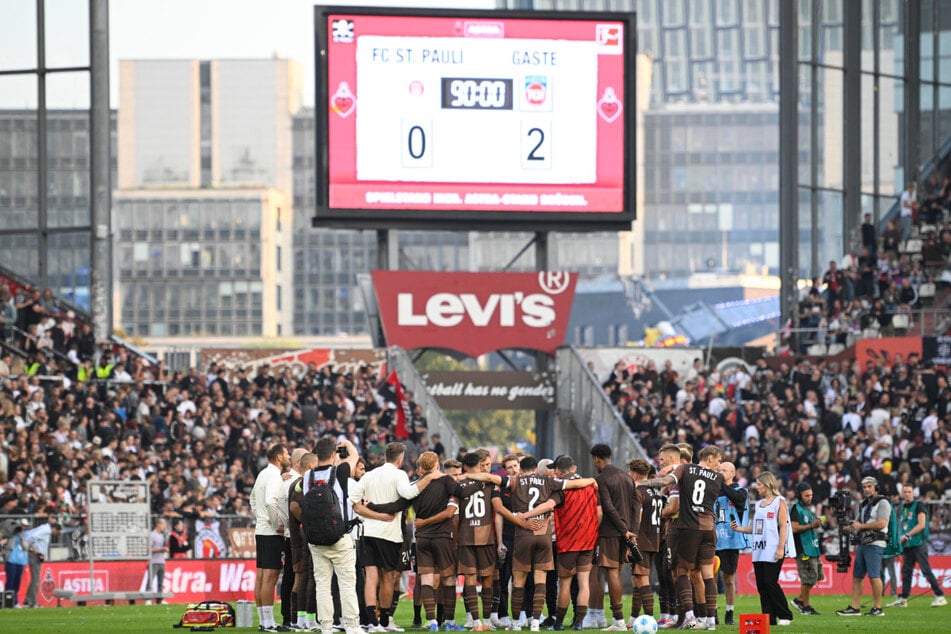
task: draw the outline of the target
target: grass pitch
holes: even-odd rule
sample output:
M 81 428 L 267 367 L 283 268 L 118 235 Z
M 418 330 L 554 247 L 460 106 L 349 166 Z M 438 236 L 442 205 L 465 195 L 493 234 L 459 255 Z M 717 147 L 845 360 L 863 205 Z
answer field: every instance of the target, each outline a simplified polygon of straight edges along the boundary
M 186 632 L 171 627 L 179 621 L 184 610 L 184 605 L 167 605 L 103 606 L 32 609 L 0 610 L 0 632 L 14 634 L 33 632 L 47 634 L 86 633 L 155 633 Z M 812 604 L 821 614 L 817 616 L 801 616 L 793 609 L 795 618 L 789 627 L 772 627 L 772 632 L 821 634 L 844 631 L 860 633 L 887 632 L 891 634 L 951 632 L 951 605 L 937 608 L 929 607 L 933 595 L 913 595 L 907 608 L 885 608 L 885 617 L 840 617 L 835 614 L 836 610 L 846 607 L 849 599 L 845 596 L 814 596 Z M 403 598 L 396 612 L 396 622 L 410 631 L 409 626 L 413 617 L 412 601 Z M 755 596 L 738 597 L 736 613 L 759 613 L 759 599 Z M 738 632 L 740 627 L 721 625 L 717 626 L 717 632 Z M 465 619 L 461 600 L 457 605 L 456 617 L 460 623 Z M 257 632 L 256 614 L 254 628 L 227 630 L 223 632 Z M 870 597 L 866 596 L 863 610 L 870 608 Z M 719 617 L 723 617 L 723 600 L 721 595 Z M 626 614 L 631 601 L 628 595 L 625 599 Z M 279 614 L 279 605 L 275 605 L 275 613 Z M 884 604 L 890 603 L 891 598 L 886 597 Z

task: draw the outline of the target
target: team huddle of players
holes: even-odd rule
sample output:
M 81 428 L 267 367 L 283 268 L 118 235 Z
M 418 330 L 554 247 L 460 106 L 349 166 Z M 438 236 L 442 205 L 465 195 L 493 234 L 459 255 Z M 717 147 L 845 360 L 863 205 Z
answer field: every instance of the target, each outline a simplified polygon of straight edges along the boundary
M 505 476 L 490 474 L 491 460 L 486 450 L 473 451 L 463 457 L 461 469 L 450 461 L 445 468 L 448 477 L 425 488 L 412 503 L 415 508 L 417 593 L 430 630 L 440 629 L 436 605 L 441 603 L 443 630 L 464 630 L 454 619 L 456 574 L 464 576 L 463 595 L 467 625 L 477 631 L 501 629 L 539 631 L 551 570 L 558 577 L 557 608 L 549 620 L 551 630 L 601 628 L 607 631 L 628 631 L 622 603 L 621 569 L 633 562 L 634 590 L 630 620 L 642 612 L 654 616 L 654 595 L 649 579 L 653 568 L 660 582 L 658 625 L 686 629 L 714 629 L 717 598 L 714 563 L 717 540 L 713 510 L 718 497 L 731 491 L 718 470 L 723 454 L 713 445 L 700 450 L 695 464 L 689 445 L 666 445 L 658 451 L 659 472 L 645 459 L 629 460 L 626 471 L 612 463 L 608 445 L 594 445 L 590 454 L 598 473 L 596 478 L 581 477 L 571 456 L 539 462 L 532 456 L 506 455 L 502 460 Z M 417 464 L 422 476 L 440 468 L 434 455 L 423 454 Z M 499 618 L 499 606 L 505 602 L 510 575 L 512 619 Z M 588 606 L 603 606 L 603 587 L 606 579 L 612 616 L 610 624 L 602 611 Z M 565 626 L 564 619 L 573 601 L 573 622 Z M 530 602 L 526 602 L 526 588 L 532 588 Z

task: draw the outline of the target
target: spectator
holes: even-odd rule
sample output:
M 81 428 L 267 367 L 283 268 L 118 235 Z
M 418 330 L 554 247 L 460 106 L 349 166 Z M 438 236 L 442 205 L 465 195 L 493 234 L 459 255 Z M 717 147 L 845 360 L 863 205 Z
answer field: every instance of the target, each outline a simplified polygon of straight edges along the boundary
M 191 545 L 185 528 L 184 521 L 180 518 L 175 518 L 172 524 L 172 530 L 169 536 L 168 544 L 170 556 L 174 559 L 187 558 L 191 550 Z
M 906 187 L 900 198 L 901 241 L 905 243 L 911 236 L 911 229 L 917 210 L 917 205 L 914 182 L 909 182 Z
M 151 555 L 149 571 L 149 581 L 148 586 L 151 591 L 159 593 L 164 592 L 165 570 L 165 564 L 169 549 L 166 538 L 165 533 L 166 524 L 164 519 L 160 518 L 154 522 L 153 530 L 150 537 L 151 547 Z M 167 602 L 161 597 L 158 602 L 162 604 Z M 151 605 L 151 599 L 146 603 Z

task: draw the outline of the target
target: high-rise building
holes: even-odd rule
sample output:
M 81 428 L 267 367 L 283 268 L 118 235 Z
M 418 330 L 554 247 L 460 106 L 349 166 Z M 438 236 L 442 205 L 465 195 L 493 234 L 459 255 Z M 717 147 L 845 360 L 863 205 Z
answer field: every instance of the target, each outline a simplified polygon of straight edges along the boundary
M 312 230 L 315 187 L 313 111 L 300 109 L 300 71 L 292 61 L 272 60 L 136 60 L 120 65 L 117 157 L 114 255 L 119 301 L 115 321 L 133 335 L 164 332 L 328 335 L 367 332 L 356 276 L 378 265 L 374 232 Z M 779 0 L 499 0 L 500 7 L 547 10 L 636 11 L 640 54 L 639 91 L 647 91 L 640 135 L 643 151 L 639 187 L 644 203 L 632 232 L 552 235 L 548 245 L 550 266 L 590 274 L 636 274 L 649 280 L 714 269 L 776 272 L 778 264 L 779 64 Z M 841 0 L 799 0 L 798 14 L 800 275 L 817 274 L 849 244 L 850 200 L 879 219 L 889 210 L 907 180 L 916 180 L 951 137 L 951 46 L 947 47 L 951 0 L 848 2 Z M 0 165 L 0 263 L 83 304 L 88 295 L 92 227 L 89 176 L 89 114 L 82 103 L 12 103 L 7 96 L 65 83 L 83 59 L 55 68 L 17 52 L 0 58 Z M 530 270 L 536 266 L 529 233 L 400 232 L 397 256 L 402 268 L 445 270 Z M 149 313 L 183 292 L 195 294 L 196 270 L 205 302 L 266 302 L 273 319 L 251 304 L 231 308 L 229 324 L 209 307 L 152 325 Z M 846 120 L 846 77 L 860 76 L 861 108 Z M 856 186 L 845 182 L 849 152 L 856 152 L 862 170 Z M 849 61 L 848 32 L 858 24 L 859 62 Z M 844 137 L 860 123 L 859 143 L 845 148 Z M 199 244 L 211 239 L 207 253 L 194 252 L 196 230 Z M 281 287 L 279 302 L 263 288 Z M 250 244 L 254 223 L 260 221 L 259 238 Z M 845 18 L 859 6 L 858 20 Z
M 115 318 L 128 335 L 155 338 L 185 336 L 279 336 L 293 333 L 292 249 L 294 229 L 292 151 L 293 115 L 300 109 L 301 73 L 298 63 L 279 59 L 257 60 L 129 60 L 120 62 L 120 99 L 118 119 L 118 187 L 114 195 L 115 253 L 119 300 Z

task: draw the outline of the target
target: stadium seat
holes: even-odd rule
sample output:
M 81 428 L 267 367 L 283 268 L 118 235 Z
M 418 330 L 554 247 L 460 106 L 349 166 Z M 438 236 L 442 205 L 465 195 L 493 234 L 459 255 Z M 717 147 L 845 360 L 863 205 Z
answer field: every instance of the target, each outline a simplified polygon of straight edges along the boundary
M 845 345 L 838 343 L 833 343 L 828 346 L 827 354 L 830 356 L 838 354 L 845 349 Z
M 824 356 L 826 353 L 826 348 L 825 344 L 813 344 L 809 346 L 807 350 L 807 354 L 811 356 Z
M 903 313 L 897 313 L 892 318 L 892 326 L 897 330 L 907 330 L 910 325 L 910 319 L 908 315 Z
M 867 328 L 862 331 L 862 338 L 866 339 L 871 338 L 880 338 L 880 332 L 878 328 Z
M 915 254 L 921 254 L 923 244 L 921 238 L 910 238 L 903 243 L 900 249 L 900 253 Z
M 928 282 L 921 284 L 918 290 L 919 297 L 922 303 L 929 305 L 933 302 L 936 292 L 936 287 L 934 283 Z

